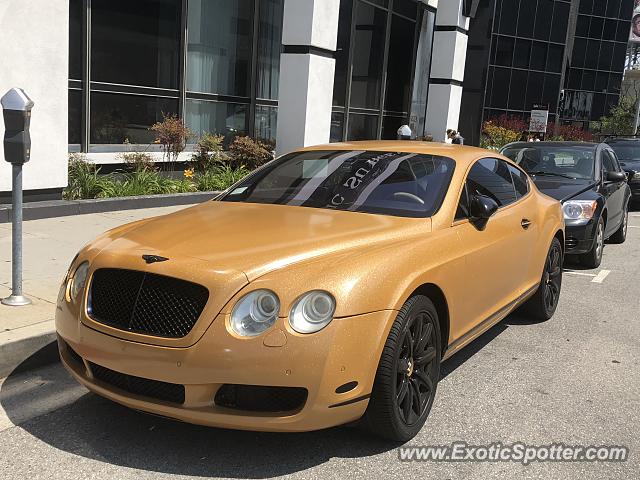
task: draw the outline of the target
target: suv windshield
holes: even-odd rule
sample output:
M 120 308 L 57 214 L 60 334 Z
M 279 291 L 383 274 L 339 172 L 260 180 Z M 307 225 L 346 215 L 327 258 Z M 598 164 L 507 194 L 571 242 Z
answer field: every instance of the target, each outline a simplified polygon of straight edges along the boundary
M 223 196 L 222 201 L 289 205 L 410 217 L 431 217 L 440 207 L 447 191 L 455 168 L 455 161 L 449 158 L 425 154 L 393 152 L 349 151 L 310 151 L 290 154 L 271 162 L 248 177 Z
M 620 162 L 635 162 L 640 161 L 640 141 L 633 141 L 629 142 L 613 142 L 609 144 L 616 154 Z
M 565 177 L 575 179 L 594 179 L 594 163 L 595 146 L 591 145 L 579 146 L 554 146 L 544 145 L 540 146 L 520 145 L 514 145 L 503 150 L 502 154 L 511 159 L 527 172 L 531 174 Z

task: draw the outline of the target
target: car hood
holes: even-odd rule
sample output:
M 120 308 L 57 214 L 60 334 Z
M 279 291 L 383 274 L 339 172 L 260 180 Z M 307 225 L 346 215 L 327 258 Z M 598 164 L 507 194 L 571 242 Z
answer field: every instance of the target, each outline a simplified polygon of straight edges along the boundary
M 622 162 L 624 164 L 622 168 L 627 171 L 632 170 L 636 172 L 640 172 L 640 160 L 635 160 L 631 161 L 627 160 Z
M 594 180 L 568 179 L 562 177 L 540 176 L 533 176 L 534 182 L 539 190 L 543 193 L 556 199 L 563 202 L 572 198 L 588 190 L 593 188 L 596 184 Z
M 168 215 L 152 219 L 131 230 L 125 232 L 106 247 L 103 253 L 114 253 L 121 251 L 158 255 L 171 259 L 176 257 L 199 259 L 207 262 L 218 271 L 241 272 L 251 281 L 271 271 L 296 263 L 327 255 L 343 253 L 351 249 L 361 249 L 384 242 L 406 240 L 409 235 L 422 235 L 431 230 L 431 220 L 423 218 L 408 218 L 292 206 L 212 201 Z

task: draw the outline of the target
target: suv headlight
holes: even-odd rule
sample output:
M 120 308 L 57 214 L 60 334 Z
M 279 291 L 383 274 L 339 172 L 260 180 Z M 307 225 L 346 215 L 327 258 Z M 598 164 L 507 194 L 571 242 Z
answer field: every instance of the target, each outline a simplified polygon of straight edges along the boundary
M 632 177 L 632 179 L 636 180 L 640 180 L 640 172 L 636 172 Z
M 573 200 L 563 203 L 563 211 L 565 220 L 570 224 L 586 224 L 594 215 L 597 209 L 597 201 Z
M 89 268 L 89 262 L 85 261 L 78 266 L 72 275 L 69 281 L 68 286 L 68 290 L 69 300 L 75 303 L 79 300 L 85 288 L 88 276 Z
M 231 316 L 231 326 L 234 332 L 241 336 L 249 337 L 256 336 L 264 332 L 274 324 L 278 316 L 280 308 L 280 302 L 278 297 L 273 291 L 261 289 L 251 292 L 242 297 L 233 308 Z
M 323 291 L 312 291 L 303 295 L 296 301 L 291 310 L 289 318 L 290 325 L 296 332 L 305 334 L 317 332 L 327 326 L 331 321 L 335 312 L 336 304 L 334 297 L 328 293 Z

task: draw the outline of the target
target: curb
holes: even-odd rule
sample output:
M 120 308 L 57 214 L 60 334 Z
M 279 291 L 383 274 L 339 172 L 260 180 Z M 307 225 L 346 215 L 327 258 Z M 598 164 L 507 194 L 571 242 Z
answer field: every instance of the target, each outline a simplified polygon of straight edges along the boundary
M 19 338 L 13 340 L 3 341 L 2 337 L 7 333 L 0 334 L 0 380 L 14 374 L 32 370 L 57 362 L 59 359 L 55 331 L 51 329 L 52 325 L 50 324 L 37 328 L 24 327 L 33 331 L 21 333 Z
M 210 200 L 216 197 L 221 192 L 195 192 L 164 195 L 158 195 L 112 198 L 68 201 L 60 200 L 37 202 L 28 202 L 23 205 L 23 220 L 35 220 L 40 219 L 116 211 L 197 204 Z M 10 223 L 12 218 L 12 206 L 8 204 L 0 205 L 0 223 Z

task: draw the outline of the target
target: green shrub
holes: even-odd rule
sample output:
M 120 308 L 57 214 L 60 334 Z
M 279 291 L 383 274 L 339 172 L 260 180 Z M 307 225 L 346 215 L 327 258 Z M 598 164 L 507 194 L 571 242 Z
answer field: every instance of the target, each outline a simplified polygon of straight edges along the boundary
M 273 159 L 273 154 L 270 145 L 264 143 L 258 140 L 254 140 L 246 136 L 237 136 L 230 145 L 229 150 L 236 164 L 243 165 L 248 168 L 253 169 L 262 165 Z
M 187 180 L 177 180 L 169 178 L 156 171 L 149 171 L 141 170 L 125 174 L 121 179 L 114 179 L 112 176 L 104 182 L 102 190 L 99 195 L 102 198 L 151 195 L 192 192 L 196 190 L 195 184 Z
M 224 136 L 218 135 L 213 135 L 209 133 L 204 133 L 197 142 L 195 150 L 191 158 L 190 167 L 198 172 L 205 172 L 221 164 L 227 164 L 230 160 L 230 156 L 223 149 Z
M 99 169 L 93 164 L 86 161 L 86 157 L 82 154 L 70 154 L 68 168 L 68 185 L 63 194 L 63 198 L 67 200 L 72 200 L 92 198 L 96 198 L 100 193 L 103 187 L 104 182 L 103 178 L 99 176 Z
M 234 169 L 234 168 L 228 165 L 220 166 L 202 173 L 197 174 L 195 177 L 196 186 L 199 191 L 220 191 L 226 189 L 243 178 L 251 172 L 243 166 Z

